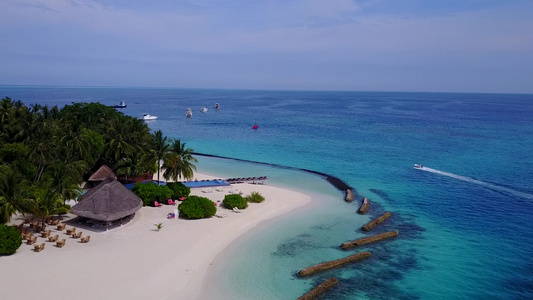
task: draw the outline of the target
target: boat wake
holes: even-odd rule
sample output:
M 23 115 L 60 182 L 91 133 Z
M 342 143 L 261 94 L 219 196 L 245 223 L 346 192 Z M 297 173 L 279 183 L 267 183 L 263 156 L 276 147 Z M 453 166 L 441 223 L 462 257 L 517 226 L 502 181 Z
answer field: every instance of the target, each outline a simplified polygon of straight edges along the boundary
M 533 200 L 533 195 L 502 186 L 495 184 L 474 179 L 469 177 L 453 174 L 454 173 L 445 172 L 423 166 L 416 169 L 449 177 L 463 181 L 479 185 L 485 187 L 494 191 L 502 193 L 508 195 L 522 198 L 526 199 Z

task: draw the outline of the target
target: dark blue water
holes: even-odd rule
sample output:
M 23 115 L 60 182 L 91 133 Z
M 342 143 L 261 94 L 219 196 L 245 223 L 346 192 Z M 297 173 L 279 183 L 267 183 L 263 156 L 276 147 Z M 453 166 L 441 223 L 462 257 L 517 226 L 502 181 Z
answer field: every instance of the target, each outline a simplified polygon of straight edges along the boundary
M 223 297 L 238 299 L 296 298 L 321 279 L 336 275 L 341 283 L 323 299 L 533 299 L 533 228 L 531 215 L 533 208 L 533 95 L 483 94 L 244 91 L 117 88 L 4 87 L 0 94 L 25 102 L 62 106 L 71 102 L 94 101 L 113 106 L 123 100 L 129 105 L 123 112 L 136 117 L 146 113 L 159 116 L 159 120 L 148 123 L 151 129 L 163 129 L 165 134 L 183 141 L 200 152 L 316 170 L 340 177 L 356 189 L 358 198 L 365 195 L 375 204 L 369 216 L 363 217 L 354 214 L 357 204 L 344 204 L 340 193 L 319 178 L 308 175 L 296 175 L 292 171 L 209 160 L 202 160 L 213 169 L 226 170 L 231 177 L 268 175 L 273 183 L 309 190 L 328 203 L 320 209 L 293 216 L 288 227 L 288 221 L 269 224 L 258 234 L 247 237 L 214 289 Z M 370 260 L 304 280 L 294 277 L 294 272 L 309 265 L 351 254 L 337 249 L 340 243 L 366 235 L 357 230 L 361 224 L 387 210 L 394 215 L 377 232 L 395 229 L 401 233 L 395 241 L 364 247 L 374 254 Z M 193 108 L 193 119 L 184 118 L 187 107 Z M 413 163 L 420 163 L 431 169 L 419 170 L 413 168 Z M 223 107 L 219 112 L 212 109 L 216 101 Z M 206 114 L 199 113 L 201 105 L 210 108 Z M 250 129 L 257 121 L 259 130 Z

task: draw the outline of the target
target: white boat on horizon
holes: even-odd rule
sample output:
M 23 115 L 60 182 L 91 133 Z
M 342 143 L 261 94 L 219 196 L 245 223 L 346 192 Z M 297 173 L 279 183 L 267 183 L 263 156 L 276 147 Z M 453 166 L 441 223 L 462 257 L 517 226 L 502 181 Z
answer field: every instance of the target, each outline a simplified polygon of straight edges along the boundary
M 205 107 L 203 107 L 199 110 L 203 113 L 205 113 L 209 110 Z
M 159 117 L 148 114 L 142 114 L 144 115 L 140 118 L 145 121 L 152 120 L 154 120 L 159 119 L 157 118 Z
M 192 118 L 193 114 L 192 110 L 189 108 L 187 108 L 186 113 L 186 117 L 188 118 Z

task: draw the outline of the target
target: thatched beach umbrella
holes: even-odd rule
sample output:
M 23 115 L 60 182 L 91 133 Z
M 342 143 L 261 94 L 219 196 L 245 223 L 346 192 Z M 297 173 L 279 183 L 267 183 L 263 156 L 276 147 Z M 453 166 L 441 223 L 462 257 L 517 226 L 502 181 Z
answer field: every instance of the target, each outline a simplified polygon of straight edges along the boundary
M 133 214 L 139 210 L 143 205 L 142 200 L 136 195 L 115 179 L 109 178 L 99 184 L 84 195 L 79 203 L 75 205 L 71 208 L 71 213 L 87 218 L 106 222 L 107 223 L 121 219 Z
M 103 165 L 89 177 L 88 181 L 92 182 L 96 182 L 103 181 L 109 178 L 116 179 L 117 179 L 117 177 L 115 173 L 106 165 Z

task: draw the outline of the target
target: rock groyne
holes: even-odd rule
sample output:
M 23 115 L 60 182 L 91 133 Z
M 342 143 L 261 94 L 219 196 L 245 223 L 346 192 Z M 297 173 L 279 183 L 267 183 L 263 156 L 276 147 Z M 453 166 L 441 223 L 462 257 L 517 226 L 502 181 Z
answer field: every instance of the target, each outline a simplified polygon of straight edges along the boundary
M 387 219 L 392 215 L 391 212 L 387 212 L 382 215 L 376 218 L 362 227 L 362 230 L 365 231 L 369 231 L 373 229 L 375 227 L 383 222 Z
M 366 214 L 370 207 L 369 200 L 365 197 L 362 202 L 361 206 L 359 207 L 358 212 L 360 214 Z
M 337 278 L 333 277 L 328 279 L 321 283 L 311 290 L 305 294 L 296 299 L 299 300 L 310 300 L 315 299 L 324 293 L 328 290 L 335 286 L 338 282 Z
M 342 249 L 348 249 L 375 242 L 380 241 L 384 239 L 395 237 L 398 235 L 398 231 L 391 231 L 383 233 L 372 236 L 359 239 L 349 242 L 343 243 L 341 246 Z
M 342 266 L 342 265 L 357 261 L 370 257 L 372 253 L 368 252 L 363 252 L 359 253 L 343 258 L 331 261 L 325 262 L 312 266 L 303 269 L 298 272 L 298 276 L 303 277 L 308 276 L 313 274 Z

